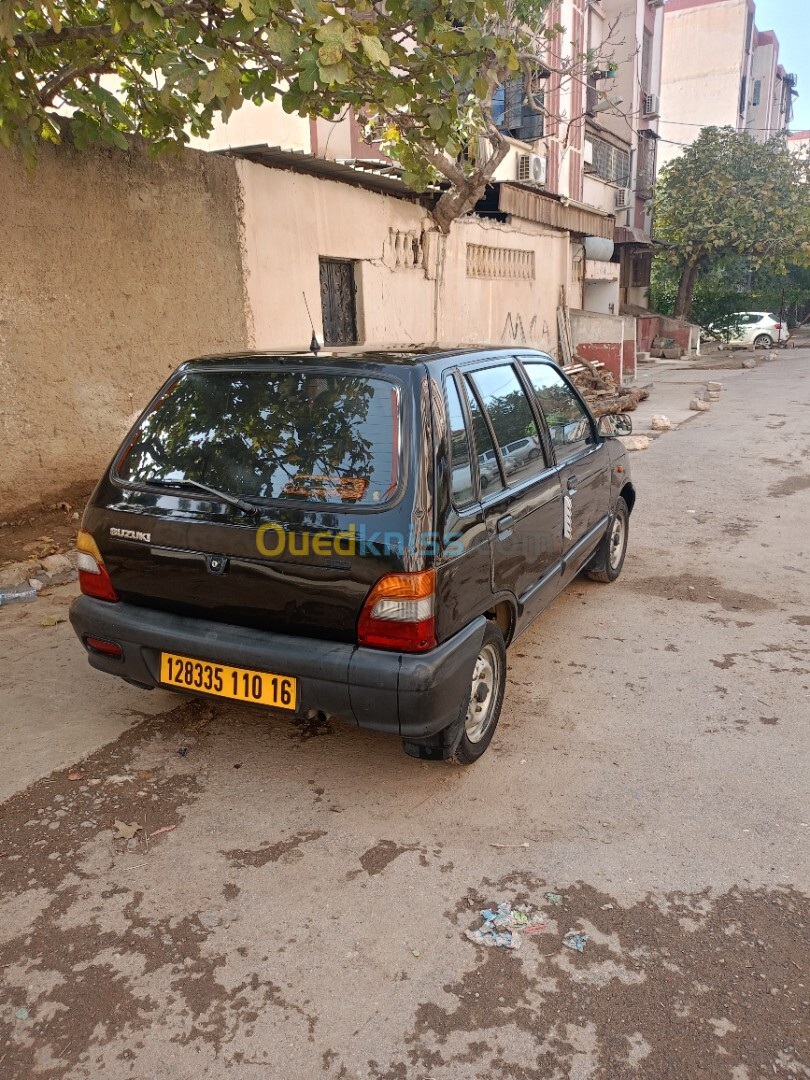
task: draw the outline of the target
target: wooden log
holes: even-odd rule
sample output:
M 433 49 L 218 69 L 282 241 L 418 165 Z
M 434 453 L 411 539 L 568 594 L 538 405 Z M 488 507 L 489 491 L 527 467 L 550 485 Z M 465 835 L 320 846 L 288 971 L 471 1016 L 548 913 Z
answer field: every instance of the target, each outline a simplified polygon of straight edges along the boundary
M 586 396 L 592 414 L 597 418 L 606 415 L 626 412 L 635 410 L 640 402 L 649 396 L 649 391 L 645 388 L 626 389 L 621 393 L 605 398 L 591 400 Z

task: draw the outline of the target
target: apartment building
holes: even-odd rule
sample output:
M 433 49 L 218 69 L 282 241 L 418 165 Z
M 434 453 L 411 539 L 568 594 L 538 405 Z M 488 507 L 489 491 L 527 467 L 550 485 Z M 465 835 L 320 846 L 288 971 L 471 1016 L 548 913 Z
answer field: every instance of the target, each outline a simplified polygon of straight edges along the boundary
M 614 240 L 620 268 L 620 304 L 647 306 L 651 261 L 652 199 L 658 153 L 658 129 L 661 104 L 661 77 L 663 38 L 663 0 L 597 0 L 590 4 L 590 49 L 604 59 L 590 81 L 584 157 L 585 201 L 612 198 L 616 216 Z
M 790 150 L 800 156 L 805 157 L 810 157 L 810 130 L 805 129 L 791 133 L 788 137 L 787 144 Z
M 663 0 L 557 0 L 549 19 L 566 29 L 549 47 L 549 74 L 543 98 L 545 116 L 527 106 L 520 77 L 503 89 L 502 129 L 514 147 L 494 176 L 497 183 L 529 182 L 536 191 L 614 216 L 615 222 L 612 238 L 585 237 L 572 276 L 578 281 L 583 309 L 617 316 L 625 304 L 647 306 L 651 263 L 651 203 L 656 170 L 663 29 Z M 593 57 L 582 77 L 566 78 L 557 73 L 568 63 L 582 70 L 582 57 Z
M 668 0 L 663 9 L 664 21 L 661 92 L 664 109 L 658 129 L 662 140 L 658 161 L 659 168 L 678 155 L 683 145 L 691 144 L 704 126 L 730 126 L 746 132 L 759 141 L 764 141 L 790 124 L 797 79 L 779 63 L 779 43 L 773 31 L 759 31 L 756 26 L 756 6 L 753 0 Z

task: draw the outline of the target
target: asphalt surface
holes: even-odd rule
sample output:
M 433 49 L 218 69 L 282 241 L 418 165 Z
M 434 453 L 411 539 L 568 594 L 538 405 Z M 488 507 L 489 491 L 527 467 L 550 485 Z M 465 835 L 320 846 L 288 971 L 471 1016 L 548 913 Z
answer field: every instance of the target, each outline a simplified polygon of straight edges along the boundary
M 0 809 L 0 1078 L 325 1078 L 329 1080 L 440 1080 L 808 1077 L 810 1024 L 808 737 L 810 669 L 810 352 L 796 349 L 746 371 L 653 373 L 664 402 L 712 377 L 726 384 L 721 399 L 631 458 L 638 495 L 625 571 L 614 586 L 578 579 L 511 650 L 507 700 L 493 746 L 475 767 L 432 765 L 405 758 L 396 740 L 323 724 L 268 718 L 257 711 L 136 691 L 88 669 L 67 623 L 42 627 L 48 613 L 65 614 L 68 588 L 34 605 L 0 612 L 0 789 L 10 796 Z M 480 910 L 505 901 L 529 906 L 532 931 L 517 951 L 474 944 L 464 934 L 480 924 Z M 590 935 L 581 954 L 561 944 L 569 928 Z M 115 836 L 114 821 L 143 826 L 131 839 Z

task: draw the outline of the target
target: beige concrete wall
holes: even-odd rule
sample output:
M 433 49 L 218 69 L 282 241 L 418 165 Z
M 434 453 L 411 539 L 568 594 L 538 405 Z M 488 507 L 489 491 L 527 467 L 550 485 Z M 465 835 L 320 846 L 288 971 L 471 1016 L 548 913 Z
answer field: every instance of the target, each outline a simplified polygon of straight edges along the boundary
M 690 144 L 697 136 L 702 125 L 730 126 L 737 127 L 739 118 L 739 98 L 743 68 L 747 7 L 746 0 L 719 0 L 713 3 L 687 8 L 665 8 L 661 84 L 662 114 L 658 132 L 663 140 L 659 146 L 658 161 L 659 168 L 681 153 L 676 143 Z
M 746 129 L 757 142 L 766 142 L 773 130 L 778 130 L 779 116 L 774 107 L 776 72 L 778 61 L 778 45 L 775 41 L 754 47 L 751 65 L 751 72 L 747 92 L 748 109 L 746 119 Z M 759 103 L 755 105 L 753 100 L 756 81 L 760 82 L 760 92 Z M 756 31 L 753 38 L 756 42 Z
M 99 476 L 134 417 L 178 362 L 201 352 L 242 348 L 249 342 L 240 257 L 239 192 L 234 164 L 227 160 L 190 151 L 181 158 L 151 159 L 140 146 L 130 152 L 90 150 L 79 153 L 67 146 L 41 149 L 35 174 L 28 178 L 15 155 L 0 150 L 0 227 L 3 237 L 0 288 L 0 521 L 27 505 Z
M 560 288 L 568 279 L 570 248 L 568 235 L 515 219 L 508 225 L 473 218 L 460 221 L 447 240 L 444 283 L 440 296 L 438 343 L 450 346 L 458 344 L 532 345 L 553 353 L 557 350 L 556 310 L 559 302 Z M 467 271 L 468 246 L 503 251 L 533 252 L 534 258 L 534 276 L 529 279 L 514 277 L 474 277 Z
M 614 213 L 616 204 L 616 186 L 608 183 L 595 174 L 586 174 L 583 183 L 583 201 L 588 204 L 610 213 Z
M 308 347 L 311 331 L 304 300 L 306 295 L 319 338 L 323 340 L 318 256 L 355 262 L 359 343 L 364 348 L 407 346 L 518 343 L 556 349 L 556 309 L 561 285 L 568 280 L 569 236 L 528 222 L 513 221 L 509 226 L 472 217 L 455 223 L 448 238 L 439 235 L 425 210 L 410 200 L 381 196 L 358 187 L 241 161 L 238 165 L 244 196 L 246 282 L 258 349 L 300 349 Z
M 395 272 L 389 250 L 392 236 L 398 232 L 414 233 L 420 239 L 428 220 L 425 212 L 411 201 L 385 197 L 355 186 L 241 161 L 237 164 L 243 188 L 246 284 L 254 322 L 256 348 L 305 350 L 312 334 L 304 300 L 305 295 L 319 336 L 323 341 L 318 256 L 357 261 L 358 314 L 360 341 L 366 346 L 431 342 L 434 338 L 434 285 L 420 268 Z

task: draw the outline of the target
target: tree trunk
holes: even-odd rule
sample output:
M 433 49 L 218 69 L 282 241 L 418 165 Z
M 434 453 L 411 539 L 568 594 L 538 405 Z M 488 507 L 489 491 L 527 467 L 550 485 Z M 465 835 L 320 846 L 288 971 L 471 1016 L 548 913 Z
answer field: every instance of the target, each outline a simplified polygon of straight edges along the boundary
M 693 300 L 693 296 L 698 274 L 699 264 L 696 258 L 687 263 L 681 273 L 674 313 L 676 318 L 687 319 L 691 313 Z
M 485 192 L 487 184 L 486 180 L 475 182 L 471 180 L 463 186 L 450 188 L 442 194 L 432 212 L 432 216 L 441 232 L 445 234 L 449 233 L 453 221 L 472 210 Z
M 497 132 L 489 138 L 492 145 L 492 153 L 486 161 L 478 165 L 470 175 L 464 176 L 459 168 L 454 164 L 451 170 L 441 167 L 449 163 L 440 161 L 441 155 L 438 151 L 430 156 L 437 167 L 450 181 L 451 187 L 442 193 L 432 211 L 432 216 L 442 234 L 448 234 L 453 221 L 472 210 L 485 193 L 497 168 L 506 156 L 510 147 L 505 138 Z

